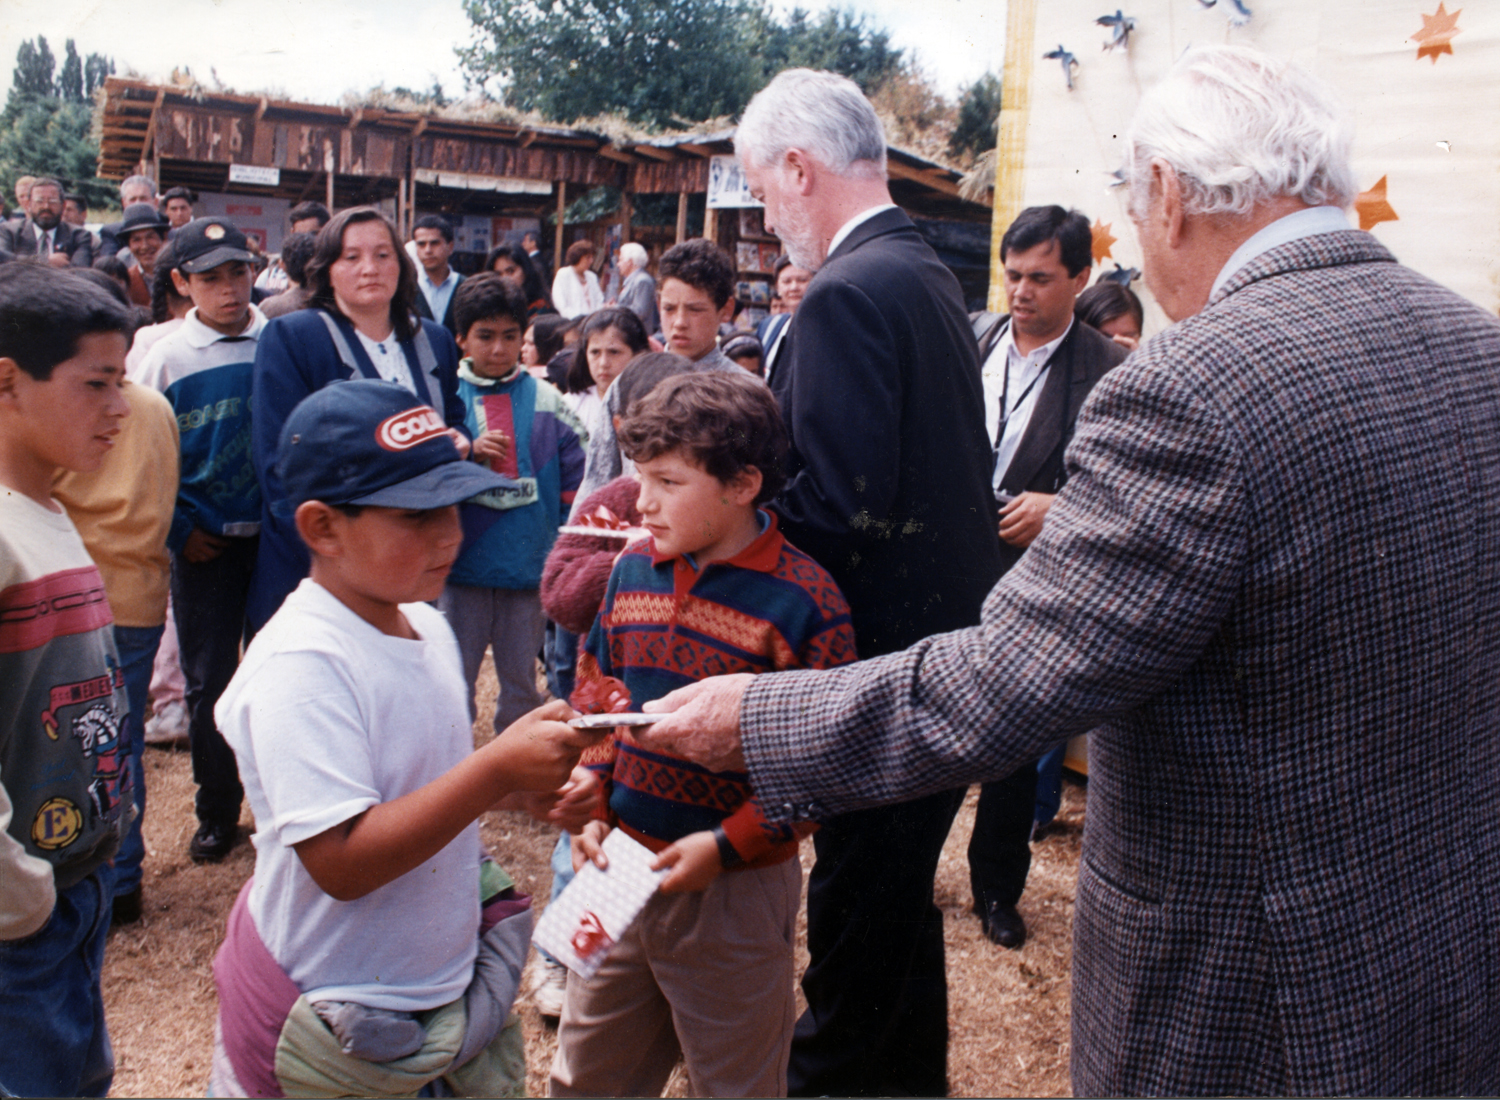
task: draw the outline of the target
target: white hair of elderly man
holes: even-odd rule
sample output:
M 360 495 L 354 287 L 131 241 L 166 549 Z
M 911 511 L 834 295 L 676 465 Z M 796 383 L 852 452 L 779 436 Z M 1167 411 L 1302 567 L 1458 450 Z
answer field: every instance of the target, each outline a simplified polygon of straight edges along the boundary
M 781 72 L 751 100 L 735 132 L 736 155 L 764 166 L 777 161 L 791 148 L 800 148 L 816 158 L 836 175 L 885 179 L 886 171 L 886 143 L 883 127 L 868 99 L 854 82 L 836 74 L 806 69 L 792 69 Z
M 1182 187 L 1184 212 L 1191 215 L 1242 217 L 1278 198 L 1293 198 L 1312 206 L 1348 206 L 1357 191 L 1348 159 L 1352 134 L 1346 114 L 1327 88 L 1295 65 L 1248 48 L 1223 46 L 1193 49 L 1142 99 L 1126 136 L 1132 217 L 1143 218 L 1150 197 L 1151 163 L 1162 160 L 1173 169 Z
M 646 267 L 649 257 L 646 248 L 637 242 L 628 242 L 621 245 L 619 251 L 619 257 L 621 261 L 630 263 L 635 271 Z

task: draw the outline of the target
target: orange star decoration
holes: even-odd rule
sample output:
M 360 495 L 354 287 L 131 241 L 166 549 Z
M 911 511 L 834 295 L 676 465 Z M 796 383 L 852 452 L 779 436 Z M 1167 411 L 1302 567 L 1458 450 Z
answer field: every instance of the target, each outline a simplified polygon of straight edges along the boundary
M 1111 234 L 1112 223 L 1106 224 L 1097 220 L 1091 228 L 1093 261 L 1097 264 L 1108 258 L 1112 258 L 1112 246 L 1119 239 Z
M 1454 53 L 1450 42 L 1462 30 L 1456 26 L 1457 19 L 1461 14 L 1462 8 L 1449 15 L 1445 10 L 1444 3 L 1440 2 L 1436 11 L 1433 15 L 1421 14 L 1423 25 L 1421 30 L 1412 34 L 1411 39 L 1419 43 L 1417 58 L 1430 57 L 1434 65 L 1440 55 Z
M 1399 220 L 1399 216 L 1387 201 L 1387 177 L 1383 176 L 1372 188 L 1357 195 L 1353 205 L 1359 217 L 1360 229 L 1367 231 L 1382 222 Z

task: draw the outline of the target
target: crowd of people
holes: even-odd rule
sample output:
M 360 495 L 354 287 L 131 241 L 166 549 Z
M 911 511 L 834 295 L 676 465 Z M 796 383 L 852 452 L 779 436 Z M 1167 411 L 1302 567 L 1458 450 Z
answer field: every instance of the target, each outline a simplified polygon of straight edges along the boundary
M 518 1095 L 526 1058 L 513 1006 L 526 980 L 532 906 L 477 833 L 483 812 L 512 808 L 558 827 L 551 901 L 622 843 L 647 848 L 659 889 L 587 976 L 543 954 L 531 976 L 539 1009 L 559 1018 L 551 1095 L 659 1095 L 680 1060 L 693 1095 L 946 1095 L 949 1012 L 936 865 L 968 783 L 982 783 L 968 854 L 975 918 L 1000 949 L 1021 950 L 1030 847 L 1058 810 L 1062 743 L 1093 730 L 1089 816 L 1075 921 L 1072 1082 L 1079 1094 L 1500 1091 L 1500 834 L 1488 825 L 1439 838 L 1431 823 L 1500 811 L 1494 538 L 1500 471 L 1500 323 L 1407 269 L 1343 218 L 1352 194 L 1343 116 L 1323 88 L 1297 69 L 1244 49 L 1193 50 L 1144 101 L 1127 138 L 1129 199 L 1151 291 L 1172 325 L 1146 340 L 1143 306 L 1127 285 L 1093 277 L 1089 215 L 1055 205 L 1022 210 L 998 246 L 1008 312 L 966 314 L 957 281 L 889 195 L 882 125 L 856 84 L 824 72 L 785 71 L 751 101 L 736 131 L 736 156 L 786 254 L 774 269 L 775 311 L 754 332 L 735 327 L 735 263 L 714 241 L 622 246 L 606 281 L 595 243 L 575 240 L 550 283 L 536 234 L 496 246 L 468 278 L 454 270 L 452 223 L 418 216 L 407 241 L 378 209 L 297 205 L 275 266 L 229 217 L 195 216 L 193 193 L 134 176 L 121 184 L 122 218 L 95 238 L 57 180 L 26 180 L 20 215 L 1 227 L 0 418 L 0 955 L 0 1095 L 104 1095 L 114 1070 L 99 982 L 109 926 L 141 918 L 145 742 L 186 740 L 196 787 L 192 860 L 217 863 L 237 845 L 247 799 L 256 858 L 213 963 L 219 1001 L 211 1095 Z M 802 885 L 797 843 L 811 834 L 804 1013 L 795 1014 L 793 943 Z M 488 653 L 499 685 L 494 714 L 476 715 L 476 682 Z M 576 715 L 645 710 L 645 724 L 592 727 Z M 474 750 L 476 717 L 497 735 Z

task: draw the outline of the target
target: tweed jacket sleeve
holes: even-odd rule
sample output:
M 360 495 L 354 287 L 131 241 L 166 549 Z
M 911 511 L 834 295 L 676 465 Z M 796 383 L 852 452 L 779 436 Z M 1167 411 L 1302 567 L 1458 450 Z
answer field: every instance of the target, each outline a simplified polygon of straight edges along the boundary
M 987 598 L 980 626 L 930 638 L 903 652 L 825 673 L 790 672 L 757 677 L 747 690 L 742 711 L 744 749 L 754 783 L 769 811 L 795 818 L 820 818 L 1002 776 L 1065 738 L 1093 727 L 1106 715 L 1128 709 L 1169 683 L 1196 660 L 1235 598 L 1247 520 L 1242 474 L 1234 446 L 1208 406 L 1162 354 L 1138 359 L 1109 373 L 1096 387 L 1081 417 L 1069 459 L 1070 478 L 1032 548 Z

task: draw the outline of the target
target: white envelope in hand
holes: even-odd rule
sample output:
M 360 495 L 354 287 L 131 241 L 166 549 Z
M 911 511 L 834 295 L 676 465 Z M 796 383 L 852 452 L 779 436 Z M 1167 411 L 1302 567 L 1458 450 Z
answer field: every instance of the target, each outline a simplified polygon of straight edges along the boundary
M 602 846 L 610 866 L 604 871 L 591 862 L 586 863 L 559 898 L 548 905 L 534 932 L 533 943 L 579 975 L 591 978 L 620 937 L 626 932 L 670 869 L 650 870 L 655 854 L 618 828 L 608 834 Z

